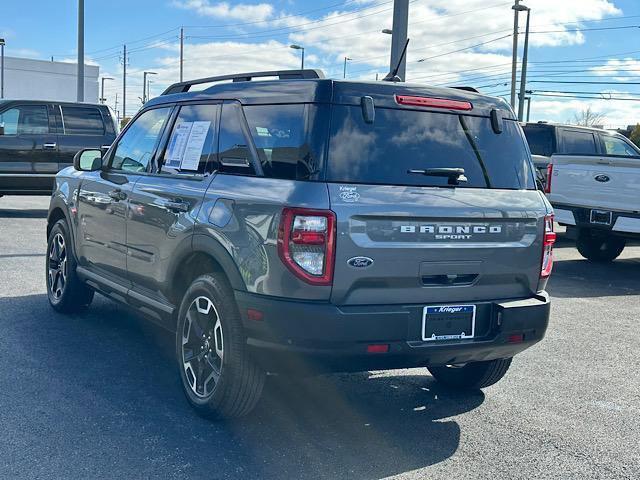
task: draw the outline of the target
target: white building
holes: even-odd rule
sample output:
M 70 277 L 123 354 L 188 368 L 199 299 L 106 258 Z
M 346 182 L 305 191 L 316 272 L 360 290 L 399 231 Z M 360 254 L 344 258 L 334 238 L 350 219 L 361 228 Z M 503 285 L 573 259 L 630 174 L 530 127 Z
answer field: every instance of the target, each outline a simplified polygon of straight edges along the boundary
M 23 99 L 69 101 L 73 102 L 77 100 L 77 67 L 75 63 L 57 62 L 11 57 L 5 57 L 4 68 L 4 99 Z M 85 75 L 84 102 L 98 103 L 99 97 L 99 87 L 98 83 L 99 66 L 85 65 Z

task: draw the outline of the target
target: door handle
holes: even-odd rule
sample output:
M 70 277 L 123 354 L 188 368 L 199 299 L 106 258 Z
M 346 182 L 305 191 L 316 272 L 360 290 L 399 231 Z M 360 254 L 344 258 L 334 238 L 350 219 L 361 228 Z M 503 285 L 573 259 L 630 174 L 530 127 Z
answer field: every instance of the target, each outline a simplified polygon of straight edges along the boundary
M 126 193 L 123 192 L 119 189 L 115 189 L 109 192 L 108 191 L 108 196 L 116 201 L 125 200 L 127 197 Z
M 55 142 L 51 143 L 44 143 L 43 146 L 44 149 L 55 149 L 57 145 L 57 143 Z
M 167 201 L 163 203 L 163 206 L 169 210 L 175 212 L 187 212 L 189 209 L 189 204 L 184 202 L 176 201 Z

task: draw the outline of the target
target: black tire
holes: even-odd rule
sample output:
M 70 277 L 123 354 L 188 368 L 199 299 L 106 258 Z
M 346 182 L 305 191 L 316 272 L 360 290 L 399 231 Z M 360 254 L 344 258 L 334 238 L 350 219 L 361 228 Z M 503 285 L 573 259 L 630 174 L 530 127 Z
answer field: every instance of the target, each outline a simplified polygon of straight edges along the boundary
M 440 366 L 428 367 L 428 369 L 435 379 L 445 385 L 452 388 L 468 390 L 476 390 L 488 387 L 496 383 L 503 378 L 510 366 L 512 358 L 468 363 L 462 367 L 451 366 Z
M 48 299 L 51 306 L 57 311 L 63 313 L 76 313 L 85 310 L 92 302 L 94 295 L 94 291 L 79 279 L 76 272 L 77 265 L 68 226 L 65 220 L 59 220 L 52 227 L 48 238 L 45 265 L 45 273 Z
M 224 276 L 218 274 L 202 275 L 194 280 L 184 296 L 179 310 L 176 337 L 176 354 L 181 381 L 185 395 L 192 406 L 200 415 L 210 418 L 234 418 L 246 415 L 255 407 L 262 393 L 266 374 L 250 357 L 246 349 L 246 343 L 241 321 L 233 293 Z
M 594 262 L 611 262 L 619 256 L 625 248 L 626 240 L 620 237 L 612 236 L 597 236 L 593 235 L 588 231 L 582 231 L 578 236 L 576 242 L 576 246 L 580 254 L 585 258 Z

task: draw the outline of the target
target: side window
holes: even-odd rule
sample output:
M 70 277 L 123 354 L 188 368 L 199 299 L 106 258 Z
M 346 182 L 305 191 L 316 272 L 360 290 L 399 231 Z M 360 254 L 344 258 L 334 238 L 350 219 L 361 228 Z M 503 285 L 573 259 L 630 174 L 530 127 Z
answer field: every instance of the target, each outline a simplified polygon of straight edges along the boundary
M 293 104 L 289 105 L 277 105 L 245 106 L 244 111 L 254 143 L 256 147 L 265 177 L 296 180 L 308 179 L 312 173 L 318 169 L 318 159 L 314 158 L 307 142 L 307 126 L 308 110 L 312 106 L 303 104 Z
M 561 140 L 561 153 L 571 155 L 593 155 L 597 154 L 597 151 L 595 137 L 593 133 L 573 130 L 560 130 Z
M 631 146 L 621 139 L 613 136 L 601 135 L 606 155 L 636 157 L 640 156 L 640 153 Z
M 47 108 L 45 105 L 23 105 L 8 110 L 0 114 L 0 126 L 4 126 L 4 135 L 37 134 L 45 134 L 49 133 L 49 122 Z
M 220 106 L 216 104 L 206 104 L 204 105 L 190 105 L 181 107 L 170 137 L 159 169 L 161 173 L 198 173 L 202 174 L 213 169 L 210 162 L 214 162 L 217 151 L 217 140 L 216 135 L 219 111 Z
M 146 171 L 150 161 L 159 141 L 160 136 L 167 121 L 171 108 L 165 107 L 146 111 L 133 122 L 119 140 L 111 161 L 111 168 L 117 170 L 122 170 L 132 172 L 142 172 Z
M 551 156 L 553 153 L 553 128 L 536 126 L 525 126 L 523 130 L 531 152 L 534 155 Z
M 226 103 L 222 105 L 222 111 L 220 123 L 219 144 L 219 158 L 216 168 L 222 173 L 227 173 L 245 175 L 255 175 L 255 171 L 252 164 L 252 157 L 249 145 L 249 141 L 246 137 L 242 128 L 244 121 L 240 105 L 235 103 Z
M 68 135 L 104 135 L 105 129 L 102 117 L 98 108 L 69 106 L 61 106 L 64 129 L 64 133 Z

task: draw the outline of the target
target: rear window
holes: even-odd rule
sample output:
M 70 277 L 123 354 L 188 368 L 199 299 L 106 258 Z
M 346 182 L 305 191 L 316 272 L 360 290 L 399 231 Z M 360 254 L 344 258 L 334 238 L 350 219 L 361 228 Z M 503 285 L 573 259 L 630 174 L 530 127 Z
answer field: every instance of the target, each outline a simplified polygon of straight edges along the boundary
M 549 156 L 553 155 L 553 129 L 547 127 L 525 126 L 523 130 L 527 140 L 531 153 L 535 155 Z
M 97 108 L 68 106 L 61 106 L 64 125 L 64 132 L 68 135 L 104 135 L 105 130 L 101 113 Z
M 518 125 L 515 121 L 505 120 L 502 134 L 494 133 L 489 118 L 455 114 L 380 108 L 376 108 L 374 124 L 364 122 L 361 107 L 335 106 L 333 110 L 327 174 L 327 180 L 336 182 L 428 186 L 447 186 L 448 178 L 411 174 L 408 170 L 422 170 L 432 168 L 463 168 L 468 180 L 459 187 L 509 189 L 534 189 L 535 185 L 529 156 Z
M 569 155 L 593 155 L 597 154 L 595 135 L 590 132 L 586 132 L 570 130 L 560 130 L 561 146 L 561 153 Z

